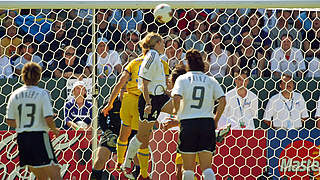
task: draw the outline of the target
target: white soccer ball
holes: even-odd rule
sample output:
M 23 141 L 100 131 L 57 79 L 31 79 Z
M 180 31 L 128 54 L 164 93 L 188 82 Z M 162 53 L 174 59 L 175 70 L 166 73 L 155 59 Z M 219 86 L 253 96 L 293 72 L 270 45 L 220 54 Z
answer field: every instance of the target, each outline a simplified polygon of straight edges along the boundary
M 88 126 L 85 122 L 81 121 L 77 121 L 76 123 L 79 127 L 84 128 L 84 129 L 88 127 Z
M 171 5 L 165 4 L 160 4 L 156 6 L 153 13 L 154 15 L 155 20 L 161 23 L 165 23 L 169 22 L 172 18 L 173 14 L 173 10 L 172 9 L 170 6 Z

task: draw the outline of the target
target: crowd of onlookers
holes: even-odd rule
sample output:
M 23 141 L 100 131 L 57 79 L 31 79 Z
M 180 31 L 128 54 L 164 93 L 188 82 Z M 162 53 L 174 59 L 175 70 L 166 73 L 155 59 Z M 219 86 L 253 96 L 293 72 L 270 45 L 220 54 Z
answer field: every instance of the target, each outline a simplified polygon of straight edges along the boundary
M 184 52 L 192 47 L 201 51 L 204 57 L 210 65 L 208 69 L 213 76 L 220 77 L 231 75 L 245 67 L 250 69 L 250 77 L 280 77 L 281 73 L 290 74 L 295 77 L 320 77 L 320 11 L 249 9 L 181 9 L 175 10 L 173 19 L 164 25 L 155 21 L 151 10 L 127 9 L 123 10 L 117 9 L 101 9 L 97 10 L 77 9 L 23 9 L 21 10 L 0 10 L 0 39 L 1 43 L 0 50 L 0 78 L 10 78 L 19 75 L 22 67 L 26 62 L 33 61 L 39 63 L 43 69 L 45 77 L 65 78 L 76 77 L 89 77 L 93 70 L 93 59 L 96 59 L 98 76 L 102 78 L 119 74 L 123 66 L 129 61 L 141 55 L 141 50 L 138 44 L 139 40 L 148 32 L 153 31 L 158 32 L 164 36 L 166 50 L 162 57 L 173 69 L 176 64 L 184 64 Z M 92 51 L 93 38 L 95 39 L 96 57 Z M 95 28 L 95 36 L 91 35 Z

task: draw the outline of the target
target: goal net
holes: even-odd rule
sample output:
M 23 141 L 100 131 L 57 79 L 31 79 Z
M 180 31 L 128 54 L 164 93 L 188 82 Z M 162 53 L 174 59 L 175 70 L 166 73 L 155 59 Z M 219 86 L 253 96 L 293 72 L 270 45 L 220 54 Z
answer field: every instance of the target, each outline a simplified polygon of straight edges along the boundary
M 56 124 L 64 134 L 56 138 L 51 138 L 61 169 L 61 174 L 64 179 L 88 179 L 91 173 L 94 155 L 99 137 L 97 118 L 98 111 L 109 96 L 123 69 L 129 62 L 142 54 L 138 42 L 149 32 L 156 32 L 162 35 L 165 42 L 165 52 L 162 56 L 172 70 L 179 64 L 186 65 L 184 58 L 187 50 L 193 48 L 197 49 L 201 52 L 206 63 L 207 74 L 216 78 L 226 94 L 227 106 L 218 126 L 220 128 L 231 122 L 232 130 L 225 140 L 217 144 L 216 151 L 212 161 L 212 167 L 218 179 L 298 178 L 303 179 L 319 178 L 320 159 L 319 155 L 320 139 L 320 125 L 317 121 L 320 116 L 319 92 L 320 62 L 320 17 L 319 2 L 309 1 L 303 8 L 316 8 L 314 9 L 299 9 L 299 5 L 280 5 L 276 8 L 263 2 L 260 8 L 247 8 L 258 6 L 243 4 L 232 7 L 219 5 L 215 9 L 210 5 L 206 6 L 206 2 L 199 3 L 199 7 L 192 1 L 189 5 L 177 4 L 173 5 L 173 19 L 165 25 L 155 21 L 152 11 L 156 4 L 145 3 L 133 5 L 133 3 L 111 6 L 105 9 L 98 8 L 99 2 L 91 9 L 78 5 L 79 9 L 68 7 L 47 6 L 42 9 L 33 9 L 27 5 L 29 9 L 13 8 L 24 6 L 19 3 L 15 6 L 0 5 L 0 174 L 0 179 L 36 179 L 29 172 L 19 166 L 18 152 L 15 132 L 6 125 L 4 120 L 7 102 L 12 92 L 23 85 L 20 75 L 23 65 L 30 61 L 39 63 L 44 70 L 39 86 L 50 92 L 56 116 Z M 150 159 L 152 179 L 176 179 L 176 151 L 179 128 L 167 130 L 154 129 L 150 143 L 153 155 Z M 85 131 L 69 128 L 66 124 L 66 103 L 72 99 L 72 88 L 77 79 L 84 81 L 86 89 L 86 99 L 93 103 L 93 115 L 85 114 L 76 114 L 82 118 L 89 118 Z M 106 164 L 105 169 L 119 179 L 125 178 L 115 170 L 116 158 L 114 154 Z M 160 123 L 165 122 L 168 115 L 162 114 L 158 119 Z M 196 178 L 201 179 L 201 169 L 197 167 Z

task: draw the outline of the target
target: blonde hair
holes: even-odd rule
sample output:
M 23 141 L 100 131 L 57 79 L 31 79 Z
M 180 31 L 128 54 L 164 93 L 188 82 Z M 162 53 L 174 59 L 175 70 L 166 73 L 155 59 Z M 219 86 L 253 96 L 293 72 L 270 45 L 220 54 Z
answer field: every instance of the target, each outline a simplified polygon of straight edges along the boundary
M 34 62 L 29 62 L 24 65 L 22 69 L 22 79 L 24 83 L 24 84 L 29 85 L 37 85 L 41 77 L 42 67 L 41 69 L 40 65 Z
M 142 49 L 143 54 L 145 55 L 149 50 L 154 48 L 156 44 L 157 43 L 162 40 L 162 37 L 157 33 L 152 32 L 150 33 L 149 33 L 141 40 L 139 44 Z

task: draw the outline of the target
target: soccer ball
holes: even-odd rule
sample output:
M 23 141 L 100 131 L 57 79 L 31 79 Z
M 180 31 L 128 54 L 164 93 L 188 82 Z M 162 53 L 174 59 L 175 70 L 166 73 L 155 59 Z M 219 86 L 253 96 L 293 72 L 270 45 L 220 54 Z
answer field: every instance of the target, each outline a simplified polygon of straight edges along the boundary
M 171 8 L 168 4 L 160 4 L 155 7 L 154 11 L 153 15 L 154 13 L 155 20 L 161 23 L 165 23 L 169 22 L 172 18 L 173 14 L 173 10 Z

